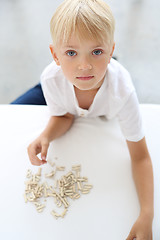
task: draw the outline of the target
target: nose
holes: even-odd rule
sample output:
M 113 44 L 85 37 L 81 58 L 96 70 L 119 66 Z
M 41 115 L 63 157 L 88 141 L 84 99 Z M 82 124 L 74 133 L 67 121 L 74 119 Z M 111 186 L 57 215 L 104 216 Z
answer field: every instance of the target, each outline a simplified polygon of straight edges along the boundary
M 83 57 L 85 58 L 81 58 L 80 61 L 78 68 L 80 70 L 91 70 L 92 68 L 92 66 L 90 62 L 87 58 Z

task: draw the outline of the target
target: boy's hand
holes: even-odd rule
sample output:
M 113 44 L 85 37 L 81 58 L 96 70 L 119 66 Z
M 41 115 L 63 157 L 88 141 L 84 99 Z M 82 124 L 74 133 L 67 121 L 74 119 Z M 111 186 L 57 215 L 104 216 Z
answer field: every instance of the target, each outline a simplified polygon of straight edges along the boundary
M 41 137 L 39 137 L 29 145 L 27 149 L 28 151 L 29 158 L 32 164 L 35 165 L 39 166 L 43 164 L 47 163 L 46 158 L 49 145 L 49 143 L 48 139 L 40 136 Z M 42 160 L 41 160 L 37 157 L 37 153 L 38 154 L 41 153 L 41 156 Z
M 129 235 L 126 240 L 135 240 L 133 239 L 140 240 L 152 240 L 152 219 L 145 215 L 140 215 L 139 217 L 133 226 L 131 230 Z

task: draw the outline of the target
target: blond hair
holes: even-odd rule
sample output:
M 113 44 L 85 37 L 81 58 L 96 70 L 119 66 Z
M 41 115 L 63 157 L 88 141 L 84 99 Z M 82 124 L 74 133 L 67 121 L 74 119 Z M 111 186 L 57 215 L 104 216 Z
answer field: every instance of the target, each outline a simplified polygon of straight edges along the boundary
M 113 44 L 114 40 L 114 36 L 115 22 L 114 18 L 109 6 L 102 0 L 65 0 L 57 9 L 53 16 L 51 20 L 50 25 L 51 36 L 53 41 L 53 45 L 57 46 L 58 43 L 65 42 L 67 43 L 71 35 L 75 33 L 77 37 L 81 40 L 82 39 L 95 39 L 99 41 L 102 41 L 109 44 L 109 45 Z

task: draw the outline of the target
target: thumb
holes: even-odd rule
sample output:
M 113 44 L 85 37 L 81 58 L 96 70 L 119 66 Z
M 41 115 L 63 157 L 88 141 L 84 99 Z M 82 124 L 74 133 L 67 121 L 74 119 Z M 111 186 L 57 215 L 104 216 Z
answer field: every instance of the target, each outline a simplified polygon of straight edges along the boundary
M 136 238 L 136 237 L 131 231 L 126 239 L 127 240 L 135 240 Z
M 49 145 L 48 143 L 44 143 L 42 146 L 41 155 L 42 160 L 46 161 L 47 153 Z

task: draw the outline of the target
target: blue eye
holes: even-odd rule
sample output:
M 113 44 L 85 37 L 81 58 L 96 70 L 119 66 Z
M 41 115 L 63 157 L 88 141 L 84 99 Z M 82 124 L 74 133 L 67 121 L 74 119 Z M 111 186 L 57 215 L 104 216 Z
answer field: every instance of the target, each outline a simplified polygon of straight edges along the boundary
M 94 50 L 93 53 L 93 55 L 100 55 L 104 52 L 101 50 Z
M 76 52 L 72 50 L 73 51 L 69 51 L 66 53 L 68 56 L 72 56 L 71 57 L 76 55 Z

